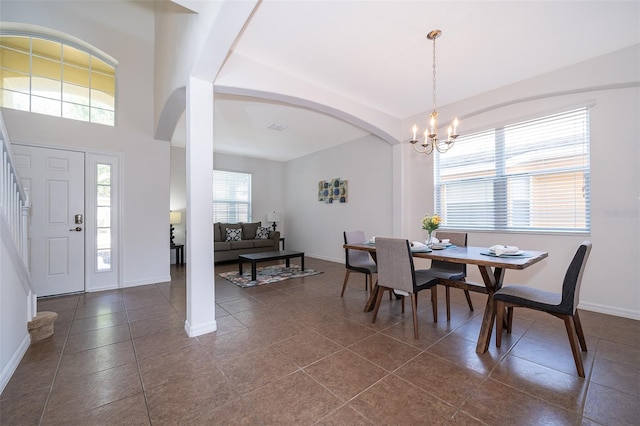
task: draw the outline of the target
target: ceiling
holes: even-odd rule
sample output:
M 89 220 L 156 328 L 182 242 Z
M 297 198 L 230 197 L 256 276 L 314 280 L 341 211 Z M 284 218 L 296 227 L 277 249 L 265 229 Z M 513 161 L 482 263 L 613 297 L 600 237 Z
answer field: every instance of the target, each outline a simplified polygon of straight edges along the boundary
M 437 100 L 439 106 L 451 103 L 617 50 L 640 43 L 640 1 L 397 1 L 277 1 L 263 0 L 239 37 L 224 67 L 228 67 L 235 57 L 243 57 L 325 89 L 329 93 L 337 93 L 353 102 L 379 111 L 399 121 L 428 112 L 432 109 L 432 42 L 424 36 L 435 28 L 444 32 L 437 40 Z M 275 101 L 218 93 L 215 102 L 214 151 L 281 161 L 286 161 L 362 137 L 370 132 L 320 112 Z M 184 120 L 180 121 L 171 143 L 184 146 Z M 273 130 L 268 127 L 275 124 L 287 129 Z

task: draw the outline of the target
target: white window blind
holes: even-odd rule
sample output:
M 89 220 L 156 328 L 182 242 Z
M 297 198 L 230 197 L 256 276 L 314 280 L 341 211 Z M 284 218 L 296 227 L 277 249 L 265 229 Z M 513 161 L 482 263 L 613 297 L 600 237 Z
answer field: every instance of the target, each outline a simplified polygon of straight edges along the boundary
M 442 226 L 450 229 L 590 233 L 589 117 L 587 108 L 580 108 L 458 138 L 453 149 L 444 154 L 437 153 L 435 157 L 435 204 L 443 220 Z
M 213 221 L 227 223 L 251 222 L 251 174 L 214 170 L 213 175 Z

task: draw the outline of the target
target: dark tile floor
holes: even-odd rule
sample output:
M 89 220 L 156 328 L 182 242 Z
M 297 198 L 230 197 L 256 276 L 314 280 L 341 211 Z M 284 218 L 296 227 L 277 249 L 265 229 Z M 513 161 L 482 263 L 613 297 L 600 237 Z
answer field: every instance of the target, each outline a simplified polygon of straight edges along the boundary
M 31 346 L 0 398 L 0 425 L 115 425 L 160 424 L 355 425 L 376 424 L 595 425 L 637 425 L 640 417 L 640 321 L 581 311 L 589 352 L 584 355 L 586 380 L 577 376 L 562 321 L 548 315 L 516 310 L 513 334 L 504 336 L 502 349 L 495 349 L 494 340 L 487 354 L 477 355 L 475 348 L 484 300 L 482 295 L 474 295 L 475 312 L 470 312 L 460 291 L 453 290 L 453 319 L 447 323 L 441 290 L 439 323 L 433 323 L 428 294 L 422 295 L 419 315 L 420 339 L 414 341 L 410 308 L 403 315 L 399 301 L 385 299 L 376 323 L 362 310 L 366 297 L 362 275 L 353 274 L 344 299 L 339 296 L 344 273 L 344 265 L 307 258 L 307 266 L 321 270 L 323 274 L 243 290 L 220 277 L 216 277 L 217 332 L 191 339 L 183 333 L 186 304 L 184 267 L 171 266 L 172 282 L 121 290 L 47 299 L 39 303 L 39 309 L 58 312 L 54 336 Z M 236 269 L 234 265 L 217 265 L 216 272 Z

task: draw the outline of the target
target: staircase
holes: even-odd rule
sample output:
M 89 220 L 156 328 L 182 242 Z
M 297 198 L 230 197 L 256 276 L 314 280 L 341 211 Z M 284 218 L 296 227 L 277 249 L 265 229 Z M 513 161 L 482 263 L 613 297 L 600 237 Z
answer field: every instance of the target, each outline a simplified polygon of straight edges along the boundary
M 29 212 L 28 197 L 23 189 L 12 158 L 11 146 L 1 112 L 0 113 L 0 282 L 2 297 L 0 301 L 0 322 L 3 326 L 0 336 L 0 393 L 4 388 L 30 345 L 30 340 L 27 325 L 37 314 L 37 301 L 29 272 L 27 222 Z

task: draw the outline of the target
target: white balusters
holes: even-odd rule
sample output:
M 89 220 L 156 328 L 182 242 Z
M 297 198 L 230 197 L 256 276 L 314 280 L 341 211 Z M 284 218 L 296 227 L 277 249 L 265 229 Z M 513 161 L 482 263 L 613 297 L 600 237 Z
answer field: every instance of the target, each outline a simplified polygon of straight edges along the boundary
M 10 143 L 1 114 L 0 116 L 0 220 L 4 221 L 16 246 L 27 266 L 27 230 L 26 226 L 28 213 L 28 208 L 27 197 L 16 172 L 15 166 L 12 161 L 10 149 Z

